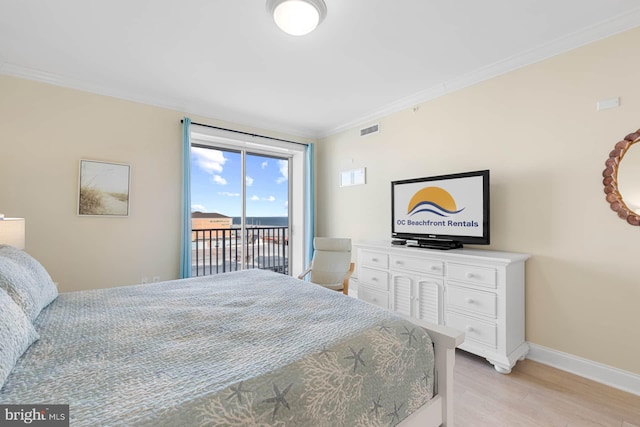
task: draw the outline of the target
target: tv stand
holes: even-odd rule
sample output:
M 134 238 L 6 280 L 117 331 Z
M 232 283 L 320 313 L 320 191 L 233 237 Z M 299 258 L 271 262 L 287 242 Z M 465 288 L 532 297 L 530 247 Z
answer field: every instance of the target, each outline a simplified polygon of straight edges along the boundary
M 407 241 L 407 247 L 416 247 L 430 249 L 444 250 L 459 249 L 463 247 L 462 243 L 458 241 L 448 240 L 411 240 Z
M 458 348 L 486 358 L 501 373 L 508 373 L 518 360 L 525 357 L 529 349 L 525 339 L 525 262 L 530 256 L 525 254 L 473 249 L 466 248 L 446 251 L 393 245 L 388 241 L 378 242 L 360 242 L 353 245 L 357 258 L 357 273 L 352 276 L 352 280 L 357 280 L 358 298 L 404 315 L 432 323 L 446 326 L 465 332 L 465 340 Z

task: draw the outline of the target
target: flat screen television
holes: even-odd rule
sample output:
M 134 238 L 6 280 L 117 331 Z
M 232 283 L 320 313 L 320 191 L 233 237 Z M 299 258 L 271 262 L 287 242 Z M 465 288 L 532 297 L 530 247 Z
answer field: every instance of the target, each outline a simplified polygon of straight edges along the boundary
M 490 244 L 490 215 L 489 170 L 477 171 L 394 181 L 391 183 L 392 227 L 393 243 L 440 249 L 462 248 L 463 244 L 486 245 Z

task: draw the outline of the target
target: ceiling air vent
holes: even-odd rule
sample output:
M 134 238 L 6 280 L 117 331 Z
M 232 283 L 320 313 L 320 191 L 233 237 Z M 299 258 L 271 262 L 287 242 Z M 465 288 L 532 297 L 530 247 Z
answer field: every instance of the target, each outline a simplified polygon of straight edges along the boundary
M 360 137 L 365 136 L 379 132 L 379 124 L 376 124 L 360 130 Z

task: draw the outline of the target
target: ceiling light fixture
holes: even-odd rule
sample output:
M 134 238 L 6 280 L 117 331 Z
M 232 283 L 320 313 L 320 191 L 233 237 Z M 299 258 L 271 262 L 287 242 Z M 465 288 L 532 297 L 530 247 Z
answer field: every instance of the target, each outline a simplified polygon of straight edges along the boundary
M 314 30 L 325 18 L 327 11 L 326 6 L 323 0 L 267 0 L 266 6 L 269 14 L 272 15 L 275 22 L 280 29 L 289 34 L 298 36 L 307 34 Z

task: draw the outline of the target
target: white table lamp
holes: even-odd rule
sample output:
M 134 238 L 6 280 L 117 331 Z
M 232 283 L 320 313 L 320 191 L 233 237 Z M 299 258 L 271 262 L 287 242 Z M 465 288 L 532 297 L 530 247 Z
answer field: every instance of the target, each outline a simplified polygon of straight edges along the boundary
M 7 244 L 22 250 L 25 249 L 25 218 L 4 218 L 0 220 L 0 244 Z

